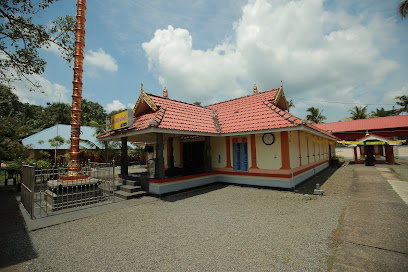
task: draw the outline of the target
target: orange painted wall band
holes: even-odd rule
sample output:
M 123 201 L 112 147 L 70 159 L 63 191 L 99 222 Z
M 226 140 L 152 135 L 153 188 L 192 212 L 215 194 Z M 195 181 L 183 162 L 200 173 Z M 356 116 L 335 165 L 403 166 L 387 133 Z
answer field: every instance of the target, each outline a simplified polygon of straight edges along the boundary
M 289 147 L 289 143 L 288 132 L 286 131 L 282 131 L 281 134 L 281 149 L 282 167 L 279 169 L 290 169 L 290 160 Z
M 256 141 L 255 134 L 251 134 L 251 154 L 252 164 L 250 168 L 251 169 L 260 169 L 257 166 L 257 162 L 256 145 Z

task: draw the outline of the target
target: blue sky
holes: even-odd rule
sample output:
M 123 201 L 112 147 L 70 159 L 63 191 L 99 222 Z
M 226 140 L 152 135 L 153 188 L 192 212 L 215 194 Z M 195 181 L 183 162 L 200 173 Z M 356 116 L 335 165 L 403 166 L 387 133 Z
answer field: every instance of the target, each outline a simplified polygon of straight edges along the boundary
M 143 82 L 145 91 L 161 95 L 164 85 L 168 87 L 169 97 L 188 102 L 200 101 L 205 105 L 250 94 L 255 82 L 261 91 L 279 87 L 282 79 L 285 93 L 288 99 L 292 99 L 296 107 L 290 112 L 301 118 L 305 117 L 307 108 L 313 106 L 321 109 L 330 123 L 349 116 L 348 110 L 355 106 L 368 105 L 368 112 L 380 107 L 391 110 L 395 96 L 408 95 L 408 21 L 398 17 L 397 10 L 399 0 L 384 1 L 372 0 L 355 1 L 350 0 L 340 1 L 307 0 L 299 1 L 267 0 L 239 0 L 161 1 L 107 0 L 93 1 L 87 0 L 86 27 L 83 85 L 83 97 L 101 104 L 108 112 L 124 107 L 133 107 L 140 93 L 140 83 Z M 40 50 L 42 55 L 48 62 L 45 73 L 34 78 L 42 84 L 45 93 L 29 92 L 25 82 L 18 82 L 16 91 L 23 102 L 44 105 L 48 102 L 61 102 L 71 103 L 73 71 L 53 48 Z M 76 1 L 62 0 L 43 12 L 37 21 L 47 24 L 57 16 L 76 15 Z

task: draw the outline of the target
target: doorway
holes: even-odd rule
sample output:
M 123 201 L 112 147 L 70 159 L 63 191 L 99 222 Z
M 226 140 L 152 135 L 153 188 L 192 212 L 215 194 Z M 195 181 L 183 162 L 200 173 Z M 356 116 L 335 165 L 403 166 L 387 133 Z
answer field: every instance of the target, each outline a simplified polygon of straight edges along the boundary
M 183 174 L 186 175 L 204 173 L 204 141 L 198 141 L 196 142 L 184 142 L 183 145 Z

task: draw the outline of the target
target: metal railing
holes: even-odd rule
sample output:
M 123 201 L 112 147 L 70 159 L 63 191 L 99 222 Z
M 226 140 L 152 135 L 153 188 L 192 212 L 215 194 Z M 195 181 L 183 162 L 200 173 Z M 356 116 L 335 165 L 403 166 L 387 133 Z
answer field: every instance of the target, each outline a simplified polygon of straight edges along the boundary
M 48 168 L 41 168 L 34 166 L 23 165 L 22 173 L 21 201 L 26 210 L 30 214 L 32 219 L 34 219 L 50 215 L 59 211 L 63 210 L 76 208 L 108 201 L 115 202 L 114 187 L 115 174 L 114 167 L 114 162 L 110 163 L 99 163 L 89 162 L 81 166 L 81 174 L 89 175 L 89 178 L 76 180 L 63 181 L 59 178 L 68 173 L 67 165 L 54 165 Z

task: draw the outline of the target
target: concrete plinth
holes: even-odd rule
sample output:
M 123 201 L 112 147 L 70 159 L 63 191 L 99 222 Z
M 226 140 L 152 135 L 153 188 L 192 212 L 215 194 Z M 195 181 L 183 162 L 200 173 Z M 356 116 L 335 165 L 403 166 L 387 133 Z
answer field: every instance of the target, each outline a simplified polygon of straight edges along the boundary
M 50 180 L 47 184 L 48 188 L 45 193 L 46 193 L 46 198 L 47 204 L 52 211 L 70 208 L 79 206 L 92 204 L 103 200 L 108 197 L 100 187 L 101 183 L 98 179 L 91 178 L 88 180 L 84 180 L 67 182 L 63 182 L 56 180 Z

